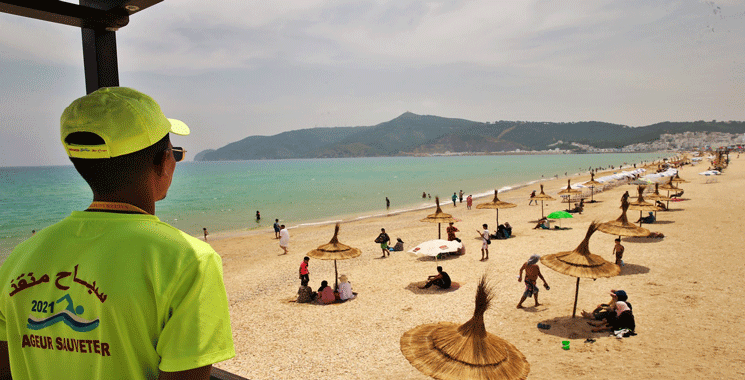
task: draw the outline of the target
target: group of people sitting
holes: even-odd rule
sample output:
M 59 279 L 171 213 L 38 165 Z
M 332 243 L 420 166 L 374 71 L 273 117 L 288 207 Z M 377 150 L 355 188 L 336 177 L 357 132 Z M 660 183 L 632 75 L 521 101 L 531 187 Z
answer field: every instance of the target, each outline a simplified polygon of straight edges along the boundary
M 572 213 L 577 213 L 582 214 L 582 213 L 584 209 L 584 199 L 581 199 L 579 203 L 577 204 L 575 208 L 568 210 L 567 211 L 567 212 Z
M 490 235 L 491 240 L 492 239 L 506 239 L 511 237 L 512 235 L 512 226 L 507 222 L 503 223 L 505 224 L 500 224 L 495 231 L 495 233 Z
M 635 321 L 631 305 L 628 301 L 628 296 L 624 290 L 611 290 L 610 294 L 612 298 L 609 303 L 598 305 L 591 314 L 583 310 L 581 315 L 585 318 L 600 322 L 587 322 L 594 327 L 592 332 L 611 331 L 615 334 L 619 334 L 624 337 L 634 335 L 635 327 Z
M 298 303 L 310 303 L 317 299 L 321 304 L 330 304 L 339 301 L 345 301 L 354 298 L 355 294 L 353 293 L 351 284 L 346 275 L 342 274 L 339 278 L 338 286 L 336 292 L 331 288 L 326 280 L 322 281 L 316 293 L 308 285 L 308 281 L 304 279 L 301 281 L 301 285 L 298 291 L 298 296 L 295 302 Z
M 534 227 L 533 229 L 551 229 L 550 224 L 547 218 L 544 215 L 538 222 Z M 563 230 L 570 229 L 568 228 L 558 226 L 554 226 L 554 229 Z

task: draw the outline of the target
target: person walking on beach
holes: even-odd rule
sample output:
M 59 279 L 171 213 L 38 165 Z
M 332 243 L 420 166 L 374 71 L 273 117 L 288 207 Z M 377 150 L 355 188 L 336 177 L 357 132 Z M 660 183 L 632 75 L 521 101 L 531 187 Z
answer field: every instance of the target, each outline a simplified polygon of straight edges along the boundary
M 386 209 L 388 210 L 390 207 L 390 201 L 388 197 L 386 197 Z
M 467 209 L 470 210 L 471 210 L 473 201 L 472 196 L 473 195 L 469 195 L 467 198 Z
M 390 242 L 390 238 L 388 234 L 386 233 L 384 228 L 381 228 L 381 232 L 375 240 L 376 243 L 379 243 L 382 250 L 382 258 L 386 258 L 386 253 L 389 257 L 390 256 L 390 252 L 388 249 L 388 243 Z
M 275 219 L 275 224 L 274 222 L 273 227 L 275 234 L 275 239 L 279 239 L 280 238 L 279 234 L 281 229 L 279 222 L 278 224 L 278 219 Z
M 168 378 L 209 379 L 212 364 L 235 357 L 227 297 L 223 280 L 221 258 L 208 244 L 159 220 L 155 215 L 156 202 L 166 197 L 178 162 L 184 158 L 185 149 L 171 146 L 170 133 L 189 135 L 189 129 L 183 122 L 166 118 L 157 103 L 147 95 L 124 86 L 100 89 L 74 101 L 64 111 L 60 119 L 61 141 L 74 167 L 91 189 L 94 200 L 85 211 L 77 211 L 18 245 L 0 268 L 0 282 L 4 290 L 0 295 L 0 372 L 3 378 L 27 379 Z M 43 299 L 56 309 L 30 307 Z M 65 322 L 52 326 L 49 321 L 54 317 L 65 317 Z
M 446 230 L 448 237 L 448 241 L 453 241 L 458 240 L 455 234 L 455 232 L 459 232 L 459 230 L 454 226 L 454 222 L 449 222 L 449 225 Z
M 453 203 L 454 207 L 457 207 L 456 200 L 457 202 L 457 198 L 458 198 L 456 193 L 454 192 L 451 198 Z
M 280 237 L 279 246 L 283 249 L 284 253 L 282 254 L 287 254 L 288 252 L 288 248 L 290 237 L 290 236 L 289 232 L 284 224 L 280 226 L 281 228 L 279 233 Z
M 205 243 L 207 240 L 207 236 L 209 235 L 206 227 L 203 228 L 204 239 Z
M 308 267 L 310 258 L 307 255 L 303 260 L 300 265 L 299 272 L 299 279 L 307 285 L 309 282 L 309 271 Z
M 463 193 L 464 195 L 462 188 L 459 192 L 459 203 L 463 203 Z
M 530 195 L 529 205 L 531 205 L 532 202 L 535 202 L 537 206 L 537 200 L 534 199 L 536 195 L 536 190 L 533 190 Z
M 625 252 L 625 248 L 622 244 L 621 246 L 621 241 L 620 237 L 615 239 L 615 244 L 613 249 L 613 253 L 615 257 L 615 264 L 621 266 L 625 265 L 624 264 L 623 259 L 622 261 L 624 250 Z
M 261 218 L 260 212 L 257 209 L 256 214 L 256 221 L 259 222 Z
M 538 294 L 539 290 L 537 286 L 537 278 L 541 278 L 545 289 L 549 290 L 550 288 L 541 273 L 538 265 L 537 264 L 540 258 L 540 256 L 536 254 L 530 256 L 527 262 L 524 263 L 520 269 L 518 278 L 518 282 L 522 282 L 522 274 L 525 270 L 525 290 L 517 306 L 518 309 L 523 308 L 522 303 L 529 297 L 534 296 L 535 306 L 540 306 L 538 299 Z
M 482 224 L 483 231 L 476 230 L 479 234 L 482 240 L 482 245 L 481 249 L 482 257 L 480 261 L 488 260 L 489 254 L 488 246 L 490 243 L 490 233 L 488 229 L 488 224 Z

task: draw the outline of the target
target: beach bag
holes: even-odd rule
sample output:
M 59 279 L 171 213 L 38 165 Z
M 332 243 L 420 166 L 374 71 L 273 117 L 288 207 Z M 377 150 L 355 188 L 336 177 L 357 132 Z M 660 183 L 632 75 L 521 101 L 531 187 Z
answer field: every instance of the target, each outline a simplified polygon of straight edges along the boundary
M 374 242 L 379 244 L 383 243 L 383 239 L 384 239 L 382 235 L 379 235 L 374 241 Z
M 491 239 L 487 238 L 486 241 L 487 245 L 490 245 L 491 243 Z

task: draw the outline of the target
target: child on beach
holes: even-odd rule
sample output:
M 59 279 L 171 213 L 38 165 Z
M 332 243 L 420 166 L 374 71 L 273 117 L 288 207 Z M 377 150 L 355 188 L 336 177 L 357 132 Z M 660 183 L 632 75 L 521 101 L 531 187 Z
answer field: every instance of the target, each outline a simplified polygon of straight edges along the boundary
M 206 227 L 203 228 L 204 239 L 205 243 L 207 240 L 208 232 Z
M 273 225 L 274 230 L 275 234 L 275 238 L 278 239 L 280 238 L 279 234 L 281 229 L 279 223 L 278 224 L 278 219 L 275 219 L 275 223 Z
M 388 243 L 390 242 L 390 238 L 387 233 L 386 233 L 384 228 L 381 228 L 381 232 L 377 238 L 375 239 L 375 243 L 379 243 L 383 254 L 382 253 L 382 258 L 386 258 L 386 253 L 389 257 L 390 256 L 390 252 L 388 249 Z
M 625 248 L 621 243 L 621 239 L 620 238 L 616 238 L 615 240 L 615 244 L 613 249 L 613 253 L 615 257 L 615 264 L 621 266 L 625 265 L 622 259 Z
M 308 267 L 310 258 L 307 256 L 305 256 L 303 262 L 301 262 L 299 270 L 299 277 L 301 280 L 301 282 L 306 282 L 306 284 L 309 283 L 309 271 Z
M 482 224 L 483 229 L 482 231 L 476 230 L 479 234 L 482 240 L 482 246 L 481 250 L 482 254 L 481 262 L 489 259 L 489 253 L 488 246 L 490 243 L 490 233 L 488 229 L 488 224 Z
M 469 195 L 467 198 L 467 209 L 470 210 L 471 210 L 472 205 L 473 201 L 472 199 L 472 195 Z
M 523 308 L 522 304 L 526 299 L 532 295 L 534 297 L 535 305 L 533 306 L 540 306 L 538 299 L 538 294 L 539 290 L 537 286 L 537 278 L 540 277 L 546 290 L 551 289 L 542 275 L 537 264 L 541 256 L 534 254 L 528 260 L 520 269 L 518 278 L 518 282 L 522 282 L 522 272 L 525 271 L 525 290 L 517 306 L 518 309 Z

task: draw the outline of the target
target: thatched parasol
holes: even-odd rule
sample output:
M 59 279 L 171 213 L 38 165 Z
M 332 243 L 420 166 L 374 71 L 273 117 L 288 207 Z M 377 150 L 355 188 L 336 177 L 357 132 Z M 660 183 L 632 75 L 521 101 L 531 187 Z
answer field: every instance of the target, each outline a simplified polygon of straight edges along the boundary
M 334 260 L 335 276 L 335 285 L 334 289 L 337 289 L 338 279 L 337 260 L 342 260 L 355 258 L 361 255 L 361 251 L 359 249 L 350 247 L 338 241 L 338 235 L 340 227 L 339 223 L 336 223 L 335 227 L 335 231 L 333 236 L 329 243 L 322 245 L 308 253 L 307 256 L 323 260 Z
M 606 222 L 599 225 L 597 229 L 602 232 L 613 235 L 622 236 L 637 237 L 646 236 L 650 235 L 650 231 L 644 228 L 636 226 L 628 221 L 626 214 L 629 207 L 628 199 L 622 198 L 622 214 L 615 220 Z
M 629 203 L 629 209 L 634 210 L 640 210 L 640 218 L 641 219 L 643 211 L 653 211 L 655 212 L 660 210 L 660 208 L 654 204 L 645 201 L 643 195 L 644 189 L 645 191 L 645 186 L 640 185 L 638 188 L 638 196 L 637 200 Z M 640 221 L 640 228 L 642 224 L 640 219 Z
M 513 208 L 518 205 L 512 203 L 500 201 L 498 198 L 498 192 L 496 189 L 494 192 L 494 198 L 492 202 L 480 204 L 475 207 L 478 209 L 496 209 L 496 220 L 497 226 L 499 226 L 498 219 L 499 209 L 506 208 Z
M 649 194 L 646 199 L 650 199 L 650 200 L 663 202 L 665 201 L 670 202 L 671 198 L 667 196 L 659 194 L 659 184 L 655 184 L 655 190 L 653 194 Z M 656 211 L 655 214 L 656 216 Z
M 577 277 L 574 306 L 572 317 L 575 318 L 580 278 L 591 278 L 595 279 L 605 277 L 612 277 L 620 274 L 620 266 L 606 261 L 602 257 L 590 253 L 589 248 L 589 240 L 593 233 L 598 229 L 599 225 L 597 222 L 593 221 L 590 225 L 584 239 L 574 251 L 562 252 L 541 257 L 540 261 L 549 268 L 566 275 Z
M 541 183 L 540 187 L 541 189 L 540 194 L 537 195 L 532 199 L 537 201 L 540 200 L 541 202 L 542 218 L 544 217 L 544 213 L 543 204 L 544 201 L 552 201 L 556 200 L 552 197 L 544 193 L 543 186 Z
M 687 183 L 690 181 L 685 180 L 681 178 L 680 178 L 678 173 L 676 173 L 671 180 L 671 182 L 676 183 Z
M 562 190 L 557 193 L 560 195 L 566 195 L 568 196 L 566 202 L 567 203 L 571 205 L 572 202 L 571 197 L 572 195 L 581 194 L 582 194 L 582 190 L 572 189 L 571 186 L 571 182 L 568 178 L 568 183 L 567 188 Z
M 449 214 L 443 212 L 440 207 L 439 201 L 439 197 L 436 197 L 436 206 L 437 204 L 436 212 L 427 216 L 427 217 L 421 220 L 421 222 L 438 223 L 438 239 L 442 238 L 441 237 L 441 232 L 440 223 L 446 223 L 455 222 L 456 220 Z
M 525 379 L 530 371 L 530 366 L 525 357 L 514 345 L 486 331 L 483 316 L 490 305 L 493 290 L 488 286 L 484 274 L 477 288 L 474 316 L 460 327 L 457 323 L 443 322 L 421 325 L 404 333 L 400 340 L 401 350 L 406 359 L 416 368 L 426 375 L 442 380 L 481 379 Z
M 591 173 L 591 180 L 584 183 L 585 186 L 589 186 L 591 189 L 591 201 L 589 202 L 593 203 L 594 201 L 594 187 L 598 186 L 602 186 L 603 184 L 594 180 L 594 173 Z

